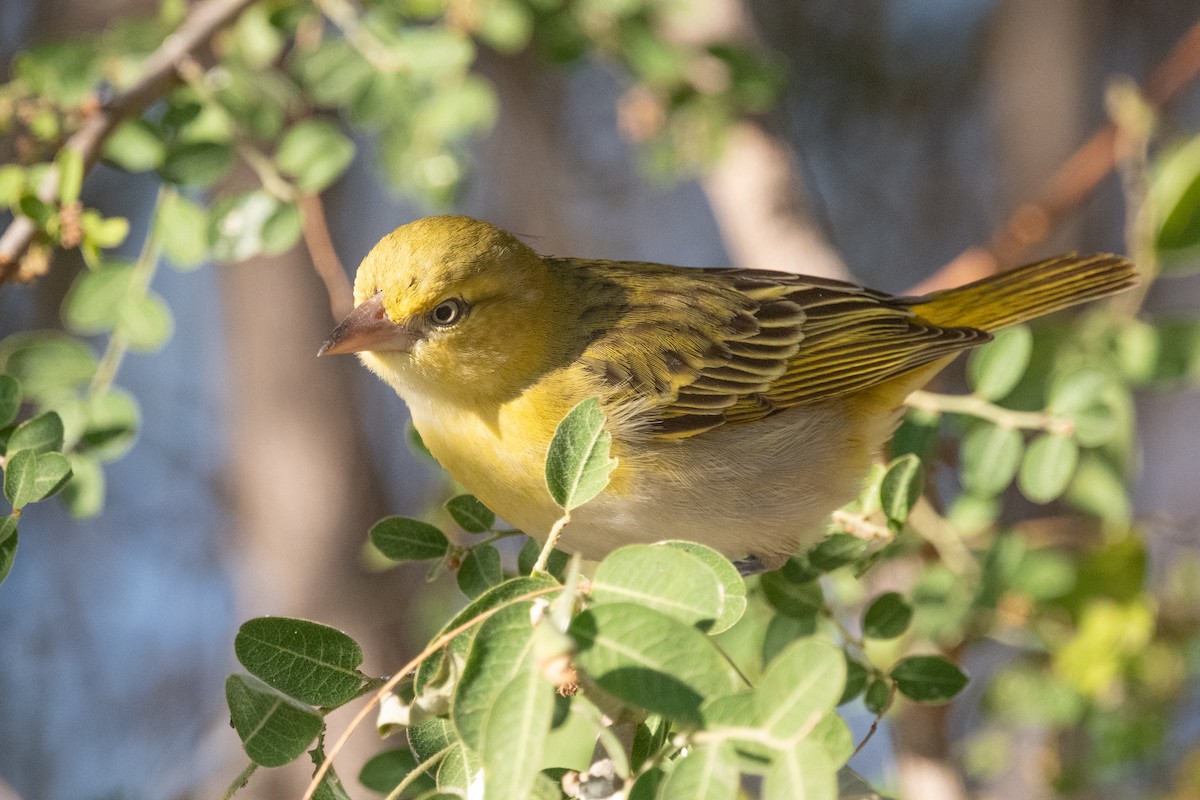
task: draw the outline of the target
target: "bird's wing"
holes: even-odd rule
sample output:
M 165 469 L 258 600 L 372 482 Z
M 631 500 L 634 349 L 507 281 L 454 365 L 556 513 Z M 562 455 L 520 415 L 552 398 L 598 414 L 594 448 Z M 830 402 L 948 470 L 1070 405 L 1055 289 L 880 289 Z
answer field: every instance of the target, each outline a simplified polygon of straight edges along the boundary
M 657 437 L 677 438 L 691 436 L 722 425 L 749 422 L 793 406 L 818 402 L 876 385 L 990 339 L 988 332 L 972 328 L 938 326 L 918 318 L 906 300 L 843 282 L 757 270 L 683 270 L 663 268 L 646 289 L 631 294 L 619 322 L 592 343 L 581 357 L 587 367 L 615 389 L 615 394 L 642 398 L 655 418 L 650 430 Z

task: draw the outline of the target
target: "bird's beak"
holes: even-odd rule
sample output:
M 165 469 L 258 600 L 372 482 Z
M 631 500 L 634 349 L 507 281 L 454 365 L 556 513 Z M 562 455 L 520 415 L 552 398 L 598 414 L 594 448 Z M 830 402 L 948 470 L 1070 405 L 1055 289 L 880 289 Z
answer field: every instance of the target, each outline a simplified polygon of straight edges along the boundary
M 409 351 L 418 337 L 414 331 L 403 325 L 392 322 L 388 317 L 383 305 L 381 291 L 356 307 L 334 330 L 318 351 L 318 356 L 352 353 L 364 351 Z

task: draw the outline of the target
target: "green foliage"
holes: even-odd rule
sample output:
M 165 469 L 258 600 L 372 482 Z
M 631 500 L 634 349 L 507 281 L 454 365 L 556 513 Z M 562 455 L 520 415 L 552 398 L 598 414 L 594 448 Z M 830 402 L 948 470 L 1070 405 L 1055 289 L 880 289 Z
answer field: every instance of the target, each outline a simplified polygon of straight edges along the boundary
M 551 441 L 546 460 L 546 482 L 553 500 L 566 511 L 588 502 L 603 490 L 617 462 L 608 455 L 612 437 L 604 428 L 605 419 L 597 398 L 589 398 L 572 409 L 559 424 Z

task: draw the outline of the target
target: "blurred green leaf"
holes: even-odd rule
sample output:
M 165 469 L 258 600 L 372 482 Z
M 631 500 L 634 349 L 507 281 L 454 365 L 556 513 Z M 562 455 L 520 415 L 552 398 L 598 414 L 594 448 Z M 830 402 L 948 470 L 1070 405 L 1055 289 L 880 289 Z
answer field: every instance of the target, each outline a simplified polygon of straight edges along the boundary
M 246 753 L 255 763 L 269 767 L 280 766 L 298 758 L 323 728 L 323 719 L 316 710 L 272 688 L 257 678 L 242 674 L 232 674 L 226 680 L 226 697 L 233 725 L 242 741 Z
M 8 426 L 15 420 L 20 408 L 22 396 L 20 382 L 8 375 L 0 374 L 0 429 Z
M 224 177 L 233 163 L 233 150 L 227 143 L 218 141 L 191 141 L 175 145 L 168 152 L 159 170 L 159 175 L 168 183 L 206 187 L 213 185 Z
M 597 605 L 612 603 L 634 603 L 662 612 L 703 630 L 710 628 L 722 611 L 721 588 L 714 573 L 696 558 L 678 549 L 645 545 L 628 545 L 609 554 L 596 569 L 591 586 L 591 599 Z
M 1047 503 L 1055 499 L 1065 491 L 1074 473 L 1079 457 L 1078 447 L 1072 439 L 1054 434 L 1044 433 L 1035 438 L 1027 448 L 1018 475 L 1018 485 L 1022 493 L 1030 500 L 1040 503 Z
M 13 334 L 0 341 L 0 369 L 20 382 L 24 393 L 28 398 L 39 401 L 60 394 L 62 390 L 78 388 L 91 380 L 96 368 L 96 360 L 89 347 L 78 339 L 55 331 L 27 331 Z
M 64 323 L 73 331 L 83 335 L 90 335 L 109 332 L 115 325 L 123 302 L 131 289 L 133 274 L 132 266 L 124 262 L 109 262 L 98 269 L 81 272 L 72 284 L 63 301 L 62 314 Z
M 273 63 L 282 51 L 285 45 L 284 39 L 280 32 L 271 24 L 267 8 L 259 5 L 250 5 L 238 18 L 231 31 L 233 40 L 241 57 L 249 67 L 256 69 L 265 69 Z
M 456 578 L 459 587 L 467 597 L 474 599 L 502 581 L 503 577 L 500 552 L 494 547 L 486 544 L 474 547 L 459 567 Z
M 68 456 L 71 473 L 71 477 L 62 490 L 62 500 L 71 515 L 77 518 L 85 518 L 97 516 L 103 509 L 105 497 L 105 480 L 104 473 L 99 461 L 90 455 L 83 453 L 72 453 Z
M 1151 184 L 1151 193 L 1158 211 L 1159 226 L 1156 243 L 1159 249 L 1168 252 L 1186 250 L 1200 245 L 1200 136 L 1194 136 L 1184 144 L 1157 161 Z M 1181 274 L 1188 263 L 1195 265 L 1197 260 L 1167 258 L 1163 264 L 1164 274 Z
M 912 618 L 912 608 L 899 592 L 886 592 L 875 599 L 865 611 L 863 619 L 863 635 L 868 638 L 889 639 L 900 636 L 907 630 Z
M 1033 334 L 1026 325 L 1016 325 L 997 331 L 992 341 L 972 351 L 968 361 L 967 371 L 972 391 L 987 401 L 997 401 L 1007 396 L 1018 383 L 1029 365 L 1033 349 Z
M 558 505 L 568 511 L 589 501 L 604 489 L 617 463 L 616 459 L 610 457 L 611 435 L 604 430 L 605 416 L 600 407 L 598 398 L 593 397 L 578 403 L 559 423 L 549 446 L 546 458 L 546 480 L 551 496 Z
M 967 676 L 954 664 L 940 656 L 910 656 L 897 663 L 892 669 L 889 676 L 895 682 L 899 691 L 911 699 L 926 703 L 946 703 L 967 685 Z
M 207 210 L 188 198 L 173 192 L 166 196 L 160 206 L 156 223 L 164 252 L 176 268 L 191 268 L 199 265 L 208 254 L 208 232 L 209 224 Z
M 672 770 L 659 788 L 658 800 L 736 800 L 740 783 L 737 755 L 731 746 L 723 743 L 707 743 L 691 747 L 685 756 L 677 759 Z
M 362 686 L 363 677 L 358 670 L 363 658 L 362 650 L 356 642 L 344 633 L 328 626 L 305 620 L 280 617 L 260 617 L 244 622 L 234 640 L 234 650 L 239 661 L 249 672 L 269 685 L 305 703 L 317 706 L 336 707 L 355 697 Z
M 1085 711 L 1083 697 L 1047 670 L 1037 668 L 1030 664 L 1018 662 L 1001 669 L 991 681 L 987 693 L 987 706 L 998 718 L 1024 725 L 1070 726 L 1078 723 Z
M 780 754 L 764 778 L 762 800 L 836 800 L 838 794 L 837 789 L 836 768 L 822 747 L 814 742 L 803 740 L 796 743 L 794 747 Z
M 875 677 L 868 684 L 864 696 L 864 707 L 873 714 L 880 715 L 886 708 L 891 695 L 890 683 L 886 679 Z
M 846 655 L 846 683 L 841 697 L 836 705 L 840 706 L 858 697 L 866 687 L 869 674 L 866 667 L 856 660 Z
M 359 781 L 370 790 L 385 795 L 391 792 L 418 764 L 413 752 L 407 748 L 396 748 L 376 754 L 363 765 L 359 775 Z M 432 777 L 427 774 L 414 780 L 412 787 L 399 798 L 410 798 L 418 794 L 435 789 L 435 785 Z
M 224 199 L 215 204 L 210 212 L 208 232 L 212 256 L 220 261 L 237 262 L 245 260 L 261 253 L 277 254 L 291 246 L 300 231 L 299 216 L 294 204 L 281 202 L 263 190 L 253 190 L 243 194 Z
M 163 348 L 172 335 L 174 328 L 174 320 L 168 305 L 162 297 L 152 291 L 145 294 L 126 297 L 117 310 L 116 326 L 114 330 L 125 338 L 128 347 L 132 352 L 150 353 L 157 352 Z
M 909 454 L 895 459 L 889 464 L 880 484 L 880 505 L 889 525 L 898 530 L 903 526 L 923 489 L 923 472 L 921 460 L 915 455 Z
M 1082 446 L 1095 447 L 1112 440 L 1117 433 L 1117 418 L 1111 395 L 1124 391 L 1115 382 L 1114 377 L 1102 370 L 1084 367 L 1067 373 L 1057 378 L 1050 386 L 1048 412 L 1070 418 L 1074 425 L 1073 435 Z
M 483 533 L 491 530 L 495 523 L 496 515 L 474 496 L 466 493 L 452 498 L 446 503 L 447 510 L 456 523 L 465 531 L 471 533 Z
M 816 617 L 824 607 L 824 597 L 820 586 L 815 580 L 799 583 L 788 580 L 781 571 L 764 574 L 759 581 L 766 598 L 770 605 L 783 614 L 799 619 L 812 620 L 814 625 Z
M 845 533 L 834 533 L 825 537 L 806 554 L 809 564 L 822 572 L 829 572 L 855 562 L 866 552 L 868 544 L 864 539 Z
M 518 554 L 518 573 L 524 575 L 530 575 L 542 548 L 542 543 L 527 537 Z M 551 554 L 547 562 L 547 573 L 561 580 L 570 558 L 566 553 L 556 549 Z
M 960 476 L 964 487 L 971 493 L 986 496 L 994 496 L 1004 491 L 1016 475 L 1023 451 L 1023 440 L 1019 430 L 983 422 L 978 422 L 970 427 L 962 441 L 960 450 L 961 456 Z
M 85 245 L 96 250 L 97 257 L 99 249 L 109 249 L 117 247 L 124 242 L 129 232 L 129 220 L 123 217 L 104 217 L 94 209 L 85 209 L 79 219 Z M 98 258 L 88 262 L 89 267 L 96 268 L 99 262 Z
M 568 632 L 577 643 L 576 665 L 605 692 L 636 706 L 687 724 L 699 724 L 700 705 L 705 698 L 740 689 L 738 675 L 701 632 L 669 616 L 635 604 L 613 603 L 588 609 L 573 619 Z
M 85 410 L 86 417 L 79 439 L 89 453 L 102 461 L 112 461 L 124 455 L 133 446 L 140 423 L 140 410 L 136 398 L 126 390 L 115 387 L 101 394 L 88 398 Z
M 135 173 L 158 169 L 164 162 L 167 149 L 160 129 L 148 120 L 138 118 L 121 123 L 104 142 L 103 155 L 106 160 L 125 170 Z
M 1132 507 L 1124 477 L 1108 460 L 1092 453 L 1083 453 L 1067 491 L 1066 500 L 1079 509 L 1112 523 L 1125 524 L 1132 518 Z
M 846 675 L 845 659 L 840 649 L 827 642 L 814 638 L 807 638 L 792 643 L 771 662 L 755 690 L 758 715 L 764 730 L 777 739 L 794 739 L 807 730 L 821 717 L 834 708 L 843 691 Z
M 323 119 L 308 119 L 295 123 L 284 135 L 275 154 L 276 164 L 283 173 L 293 178 L 300 189 L 307 193 L 317 193 L 328 187 L 345 171 L 355 155 L 355 144 L 333 122 Z
M 82 154 L 75 147 L 66 146 L 59 150 L 55 160 L 60 172 L 58 197 L 60 202 L 64 204 L 74 203 L 79 199 L 84 177 L 84 162 Z

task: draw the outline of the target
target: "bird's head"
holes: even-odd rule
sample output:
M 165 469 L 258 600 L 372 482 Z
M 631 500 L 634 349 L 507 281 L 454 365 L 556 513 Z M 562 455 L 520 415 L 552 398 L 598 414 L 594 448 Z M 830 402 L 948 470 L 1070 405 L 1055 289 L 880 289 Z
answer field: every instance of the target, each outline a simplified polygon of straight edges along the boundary
M 548 368 L 566 310 L 567 294 L 559 277 L 531 248 L 492 224 L 464 216 L 437 216 L 418 220 L 400 227 L 381 240 L 364 259 L 357 272 L 354 289 L 356 309 L 332 332 L 319 354 L 359 353 L 363 363 L 404 394 L 414 391 L 430 396 L 462 400 L 484 397 L 500 400 L 519 392 Z

